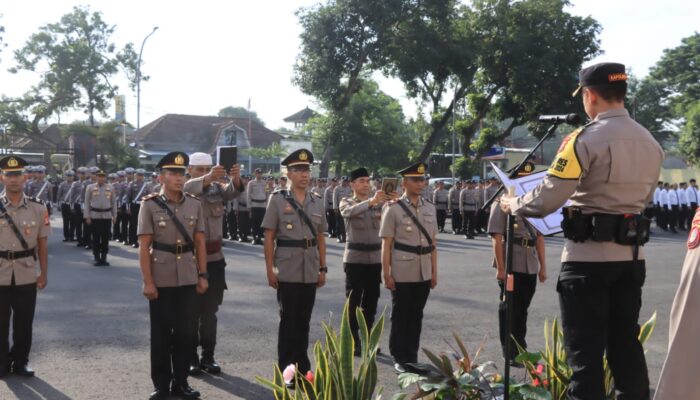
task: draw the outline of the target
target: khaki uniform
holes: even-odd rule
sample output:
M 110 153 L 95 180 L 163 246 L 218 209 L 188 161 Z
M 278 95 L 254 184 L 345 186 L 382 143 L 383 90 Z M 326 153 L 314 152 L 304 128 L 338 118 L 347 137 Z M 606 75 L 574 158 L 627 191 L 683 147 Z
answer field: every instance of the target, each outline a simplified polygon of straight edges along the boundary
M 347 229 L 347 242 L 344 253 L 343 260 L 344 263 L 358 264 L 381 264 L 381 241 L 379 237 L 379 231 L 381 220 L 381 207 L 377 206 L 369 207 L 369 200 L 361 201 L 354 197 L 341 199 L 340 208 L 340 212 L 344 219 Z M 355 250 L 350 248 L 357 244 L 378 247 L 371 251 Z
M 379 237 L 393 237 L 395 242 L 411 246 L 429 247 L 428 241 L 411 219 L 398 204 L 390 204 L 383 208 Z M 430 253 L 421 255 L 393 248 L 391 262 L 393 279 L 397 282 L 418 282 L 427 281 L 432 278 L 432 263 Z M 411 205 L 407 197 L 403 196 L 399 201 L 403 201 L 416 216 L 418 220 L 424 227 L 432 238 L 436 236 L 437 230 L 436 210 L 433 205 L 421 198 L 418 208 Z
M 333 194 L 336 187 L 331 184 L 329 184 L 324 190 L 322 198 L 323 200 L 328 228 L 329 236 L 332 237 L 336 237 L 337 235 L 336 218 L 333 206 Z
M 478 203 L 479 203 L 478 196 L 478 190 L 475 188 L 464 188 L 460 193 L 459 208 L 463 218 L 463 223 L 462 230 L 467 238 L 471 238 L 478 233 L 477 219 Z
M 141 201 L 140 211 L 138 217 L 138 235 L 153 235 L 153 241 L 169 245 L 185 244 L 186 240 L 180 233 L 172 220 L 168 215 L 152 198 L 158 196 L 163 200 L 185 227 L 190 238 L 194 239 L 195 232 L 205 232 L 205 219 L 200 200 L 190 195 L 183 195 L 180 202 L 171 201 L 166 197 L 165 192 L 156 195 L 152 195 Z M 159 288 L 176 287 L 191 285 L 196 285 L 198 280 L 198 270 L 194 252 L 189 252 L 178 255 L 171 252 L 151 249 L 151 268 L 155 286 Z
M 8 212 L 27 243 L 29 249 L 35 249 L 39 238 L 49 237 L 50 227 L 46 206 L 40 201 L 24 196 L 18 206 L 13 206 L 3 192 L 0 196 L 0 201 Z M 38 275 L 37 269 L 39 265 L 38 260 L 31 256 L 12 260 L 5 258 L 0 258 L 0 286 L 10 286 L 14 275 L 15 285 L 24 285 L 36 283 Z M 5 218 L 0 218 L 0 251 L 20 251 L 24 250 L 20 242 Z
M 85 218 L 98 219 L 109 219 L 116 218 L 116 213 L 117 209 L 116 204 L 116 197 L 114 188 L 111 184 L 107 183 L 100 185 L 97 183 L 93 183 L 86 188 L 85 205 Z
M 319 252 L 316 246 L 306 249 L 298 247 L 279 247 L 275 247 L 275 266 L 280 282 L 313 283 L 318 282 L 320 263 Z M 277 192 L 271 196 L 262 224 L 262 228 L 277 231 L 277 240 L 311 240 L 315 238 L 306 224 L 288 202 L 285 197 L 288 192 Z M 317 235 L 323 234 L 327 230 L 322 200 L 308 193 L 302 207 L 314 226 Z
M 447 215 L 448 207 L 449 199 L 448 201 L 449 194 L 447 190 L 443 188 L 441 189 L 438 188 L 433 191 L 432 196 L 432 202 L 436 207 L 438 230 L 443 233 Z
M 460 208 L 460 197 L 461 189 L 459 189 L 454 185 L 448 192 L 448 207 L 451 213 L 451 217 L 452 229 L 454 234 L 461 232 L 462 228 L 462 218 Z
M 537 238 L 537 230 L 531 226 L 529 227 L 525 224 L 529 224 L 524 218 L 516 216 L 515 222 L 512 271 L 514 272 L 534 275 L 538 273 L 540 265 L 536 250 L 534 245 L 522 246 L 523 240 L 528 241 L 535 241 Z M 491 215 L 488 224 L 488 229 L 487 231 L 489 235 L 498 234 L 504 235 L 504 241 L 507 228 L 507 214 L 502 211 L 498 201 L 493 201 L 491 208 Z M 496 268 L 495 258 L 493 262 L 493 267 Z
M 261 226 L 265 212 L 268 194 L 266 181 L 254 179 L 248 183 L 246 191 L 247 204 L 251 209 L 251 221 L 254 244 L 262 244 L 263 232 Z
M 140 210 L 141 202 L 142 198 L 150 193 L 149 184 L 144 181 L 140 183 L 134 180 L 129 183 L 127 191 L 127 200 L 126 205 L 130 213 L 129 216 L 128 237 L 127 239 L 129 244 L 136 246 L 138 245 L 138 236 L 137 232 L 138 222 L 138 217 Z
M 336 233 L 339 243 L 343 243 L 346 241 L 347 237 L 346 229 L 345 225 L 345 221 L 343 217 L 340 213 L 340 204 L 341 200 L 345 198 L 352 197 L 353 193 L 351 188 L 348 186 L 338 185 L 333 192 L 333 206 L 335 218 L 336 229 Z
M 700 357 L 700 346 L 696 345 L 700 334 L 700 319 L 696 311 L 700 305 L 700 292 L 697 288 L 700 277 L 700 249 L 697 242 L 700 232 L 700 212 L 697 212 L 692 222 L 691 229 L 688 240 L 688 249 L 682 269 L 680 281 L 671 309 L 670 317 L 668 350 L 653 400 L 674 400 L 679 399 L 700 400 L 700 392 L 695 381 L 697 361 Z

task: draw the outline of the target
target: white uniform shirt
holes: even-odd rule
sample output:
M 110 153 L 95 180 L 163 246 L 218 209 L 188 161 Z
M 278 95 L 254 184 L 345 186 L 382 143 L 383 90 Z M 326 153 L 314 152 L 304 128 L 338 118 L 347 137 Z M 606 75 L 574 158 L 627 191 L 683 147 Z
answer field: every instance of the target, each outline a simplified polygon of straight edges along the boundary
M 659 195 L 660 204 L 662 207 L 666 207 L 670 208 L 669 199 L 669 190 L 665 189 L 662 189 Z
M 674 206 L 678 206 L 679 204 L 679 196 L 677 190 L 673 189 L 670 189 L 668 193 L 668 203 L 669 207 Z
M 680 205 L 689 205 L 687 193 L 687 189 L 679 188 L 677 191 L 679 199 Z

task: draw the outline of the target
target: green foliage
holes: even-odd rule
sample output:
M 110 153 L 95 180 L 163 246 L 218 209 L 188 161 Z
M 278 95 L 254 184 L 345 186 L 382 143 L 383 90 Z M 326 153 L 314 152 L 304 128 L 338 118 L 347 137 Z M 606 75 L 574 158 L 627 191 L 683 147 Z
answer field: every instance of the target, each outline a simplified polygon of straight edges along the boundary
M 664 83 L 668 91 L 666 98 L 670 102 L 676 116 L 683 116 L 700 98 L 700 33 L 696 33 L 683 39 L 680 46 L 664 50 L 664 54 L 661 59 L 650 72 L 650 79 L 657 79 Z
M 454 169 L 455 176 L 460 177 L 464 179 L 471 179 L 471 177 L 480 174 L 480 169 L 479 162 L 471 159 L 470 157 L 463 157 L 456 158 L 454 164 L 449 168 Z
M 7 46 L 5 42 L 4 44 L 4 40 L 3 36 L 5 32 L 5 30 L 4 26 L 0 25 L 0 52 L 2 52 L 2 49 Z M 2 14 L 0 14 L 0 19 L 2 16 Z M 1 58 L 0 60 L 1 62 Z
M 262 119 L 260 119 L 256 112 L 251 110 L 250 112 L 244 107 L 227 106 L 227 107 L 220 109 L 217 115 L 220 117 L 235 118 L 249 118 L 249 114 L 252 121 L 254 121 L 261 125 L 265 125 Z
M 700 165 L 700 99 L 694 105 L 688 106 L 688 110 L 685 115 L 685 123 L 681 131 L 679 142 L 680 151 L 695 165 Z
M 96 126 L 95 114 L 105 115 L 113 96 L 118 93 L 118 87 L 111 83 L 111 78 L 124 70 L 130 79 L 135 75 L 137 56 L 130 42 L 119 50 L 111 40 L 115 28 L 104 21 L 100 12 L 91 12 L 88 7 L 75 7 L 71 12 L 61 17 L 60 21 L 43 26 L 27 40 L 23 47 L 13 53 L 17 64 L 9 71 L 16 72 L 23 70 L 38 72 L 41 78 L 25 95 L 18 99 L 4 99 L 0 106 L 0 123 L 7 123 L 14 129 L 29 133 L 40 134 L 39 123 L 56 113 L 75 108 L 82 109 L 88 117 L 90 126 Z
M 382 389 L 377 388 L 378 377 L 376 360 L 378 348 L 378 344 L 384 328 L 384 316 L 382 315 L 370 331 L 360 308 L 356 308 L 356 316 L 360 329 L 361 351 L 361 361 L 356 371 L 354 367 L 354 349 L 356 345 L 352 337 L 349 320 L 349 303 L 345 302 L 339 333 L 335 331 L 331 325 L 324 323 L 325 343 L 316 342 L 314 347 L 315 366 L 313 380 L 308 379 L 297 372 L 294 379 L 296 389 L 293 393 L 285 387 L 285 382 L 279 367 L 275 366 L 274 376 L 272 381 L 256 376 L 257 381 L 272 390 L 276 399 L 303 400 L 368 400 L 381 398 Z
M 628 80 L 628 91 L 627 98 L 625 102 L 631 116 L 644 127 L 648 129 L 653 136 L 662 144 L 673 135 L 673 126 L 671 122 L 674 118 L 672 109 L 669 98 L 670 91 L 667 85 L 662 81 L 651 76 L 647 77 L 641 81 L 634 76 L 630 76 Z
M 550 325 L 549 321 L 545 321 L 544 330 L 545 350 L 538 352 L 528 352 L 519 346 L 519 354 L 516 358 L 516 361 L 523 363 L 527 372 L 535 387 L 548 390 L 551 399 L 562 400 L 566 398 L 566 393 L 571 379 L 572 371 L 566 360 L 567 355 L 564 346 L 563 333 L 559 326 L 558 320 L 555 318 Z M 606 399 L 614 400 L 616 397 L 612 372 L 605 356 L 603 362 Z M 656 324 L 656 312 L 650 319 L 641 326 L 638 338 L 641 344 L 644 345 L 653 332 Z
M 134 151 L 123 142 L 123 126 L 114 122 L 108 122 L 96 127 L 91 126 L 80 123 L 73 123 L 62 128 L 63 135 L 80 134 L 84 134 L 94 136 L 97 141 L 97 150 L 99 166 L 103 169 L 108 169 L 111 167 L 139 167 L 139 161 Z
M 256 148 L 242 149 L 242 155 L 250 155 L 255 158 L 267 160 L 286 155 L 286 150 L 278 143 L 273 143 L 267 148 Z

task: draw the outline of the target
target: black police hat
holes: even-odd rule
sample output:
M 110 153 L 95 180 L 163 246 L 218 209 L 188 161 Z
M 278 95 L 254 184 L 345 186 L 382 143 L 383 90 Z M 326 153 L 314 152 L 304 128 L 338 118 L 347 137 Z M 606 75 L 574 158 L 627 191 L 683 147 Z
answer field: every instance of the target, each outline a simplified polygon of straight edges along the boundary
M 574 97 L 580 92 L 582 88 L 586 86 L 602 85 L 625 86 L 628 78 L 623 64 L 617 63 L 599 63 L 583 69 L 579 73 L 579 85 L 572 95 Z
M 529 161 L 523 164 L 520 168 L 518 172 L 518 176 L 525 176 L 529 175 L 533 173 L 535 169 L 535 164 Z
M 262 173 L 262 169 L 260 168 L 256 168 L 254 172 L 257 173 Z
M 303 149 L 299 149 L 289 154 L 286 158 L 281 161 L 281 165 L 289 167 L 300 165 L 306 165 L 308 166 L 312 164 L 314 160 L 313 154 L 309 150 Z
M 98 176 L 105 176 L 107 175 L 105 171 L 101 169 L 99 170 L 95 173 Z
M 342 176 L 341 179 L 343 182 L 347 182 L 350 181 L 349 177 L 347 176 Z
M 361 167 L 351 171 L 350 176 L 350 181 L 353 181 L 359 178 L 364 177 L 369 177 L 369 173 L 367 169 L 363 167 Z
M 163 170 L 165 169 L 179 171 L 185 171 L 189 163 L 189 157 L 186 153 L 182 152 L 170 152 L 163 157 L 156 166 L 158 169 Z
M 11 155 L 0 159 L 0 169 L 4 174 L 11 173 L 20 173 L 24 172 L 25 167 L 28 165 L 27 161 L 22 158 L 17 156 Z
M 425 177 L 426 175 L 427 167 L 425 163 L 420 162 L 412 165 L 397 172 L 400 175 L 404 177 Z

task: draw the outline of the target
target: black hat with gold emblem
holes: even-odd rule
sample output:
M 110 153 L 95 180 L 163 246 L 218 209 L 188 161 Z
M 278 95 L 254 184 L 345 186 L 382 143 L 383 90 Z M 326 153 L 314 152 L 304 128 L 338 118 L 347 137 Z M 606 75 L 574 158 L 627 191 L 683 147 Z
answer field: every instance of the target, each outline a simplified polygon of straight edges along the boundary
M 354 181 L 359 178 L 366 177 L 370 177 L 369 173 L 367 169 L 363 167 L 361 167 L 352 171 L 351 172 L 350 177 L 350 181 Z
M 11 155 L 0 159 L 0 169 L 4 174 L 23 173 L 25 168 L 28 164 L 27 161 L 22 158 L 17 156 Z
M 313 155 L 310 150 L 304 149 L 300 149 L 293 152 L 281 161 L 281 165 L 288 167 L 291 167 L 301 165 L 309 165 L 313 164 L 314 159 Z
M 426 163 L 419 162 L 397 172 L 397 173 L 403 177 L 421 177 L 425 178 L 427 169 Z
M 626 88 L 628 78 L 623 64 L 617 63 L 599 63 L 583 69 L 579 72 L 579 85 L 572 95 L 574 97 L 580 92 L 583 87 L 590 86 L 604 85 L 619 86 L 623 86 Z
M 159 162 L 156 167 L 161 170 L 166 170 L 185 171 L 189 164 L 189 157 L 186 153 L 182 152 L 170 152 L 163 157 Z
M 101 169 L 97 169 L 99 170 L 95 173 L 98 176 L 105 176 L 107 175 L 105 171 Z
M 525 176 L 529 175 L 533 173 L 535 169 L 535 164 L 527 160 L 520 168 L 518 172 L 518 176 Z

